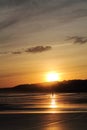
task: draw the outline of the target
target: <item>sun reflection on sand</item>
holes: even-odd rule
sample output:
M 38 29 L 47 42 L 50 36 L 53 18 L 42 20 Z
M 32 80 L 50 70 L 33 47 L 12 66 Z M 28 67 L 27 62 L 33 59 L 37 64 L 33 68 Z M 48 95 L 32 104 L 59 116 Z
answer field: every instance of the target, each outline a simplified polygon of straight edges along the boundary
M 51 106 L 52 108 L 56 108 L 57 107 L 56 104 L 55 99 L 52 99 Z
M 56 95 L 54 94 L 51 95 L 51 100 L 50 104 L 51 112 L 54 113 L 56 112 L 56 108 L 58 108 L 58 103 L 56 101 Z

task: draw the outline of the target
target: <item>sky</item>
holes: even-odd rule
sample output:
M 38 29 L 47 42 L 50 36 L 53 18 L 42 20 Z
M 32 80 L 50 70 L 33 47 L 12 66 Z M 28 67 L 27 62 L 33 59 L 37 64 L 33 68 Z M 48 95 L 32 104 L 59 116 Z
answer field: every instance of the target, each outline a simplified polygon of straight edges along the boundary
M 47 72 L 53 71 L 57 72 L 60 76 L 60 80 L 83 79 L 87 79 L 87 0 L 0 0 L 0 87 L 11 87 L 20 84 L 37 83 L 46 81 L 45 76 Z

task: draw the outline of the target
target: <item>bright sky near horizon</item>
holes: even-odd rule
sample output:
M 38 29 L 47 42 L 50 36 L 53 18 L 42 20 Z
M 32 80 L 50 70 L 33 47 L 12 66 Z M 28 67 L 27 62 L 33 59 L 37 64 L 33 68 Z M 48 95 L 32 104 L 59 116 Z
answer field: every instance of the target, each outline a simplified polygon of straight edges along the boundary
M 53 71 L 56 71 L 60 76 L 60 80 L 79 79 L 87 79 L 87 0 L 0 0 L 0 87 L 9 87 L 14 86 L 19 84 L 30 83 L 34 83 L 45 82 L 46 73 Z

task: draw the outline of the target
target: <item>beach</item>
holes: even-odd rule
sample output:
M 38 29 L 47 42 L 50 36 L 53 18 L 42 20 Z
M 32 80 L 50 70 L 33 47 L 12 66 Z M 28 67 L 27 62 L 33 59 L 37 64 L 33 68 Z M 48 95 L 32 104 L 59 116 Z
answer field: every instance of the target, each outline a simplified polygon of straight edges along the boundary
M 36 93 L 10 93 L 4 94 L 4 93 L 0 95 L 0 130 L 87 130 L 87 95 L 84 93 L 79 94 L 75 93 L 62 93 L 58 94 Z
M 40 114 L 42 113 L 37 114 L 33 113 L 35 114 L 0 114 L 0 130 L 87 130 L 87 113 L 52 113 L 46 114 L 48 113 Z

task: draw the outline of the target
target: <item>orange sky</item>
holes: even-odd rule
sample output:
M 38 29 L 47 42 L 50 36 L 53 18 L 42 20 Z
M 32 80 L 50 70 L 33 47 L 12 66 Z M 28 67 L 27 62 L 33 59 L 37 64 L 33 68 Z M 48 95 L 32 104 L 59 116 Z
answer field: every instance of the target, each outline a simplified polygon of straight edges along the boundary
M 14 86 L 20 84 L 46 82 L 46 73 L 51 71 L 55 71 L 60 74 L 60 79 L 62 80 L 77 79 L 86 79 L 87 77 L 87 5 L 86 7 L 87 3 L 85 0 L 79 0 L 74 1 L 70 0 L 59 1 L 53 0 L 44 0 L 46 1 L 40 0 L 41 1 L 37 0 L 38 1 L 33 0 L 19 1 L 15 0 L 15 2 L 9 3 L 9 1 L 4 2 L 1 0 L 2 4 L 0 4 L 0 60 L 0 87 L 9 87 Z

